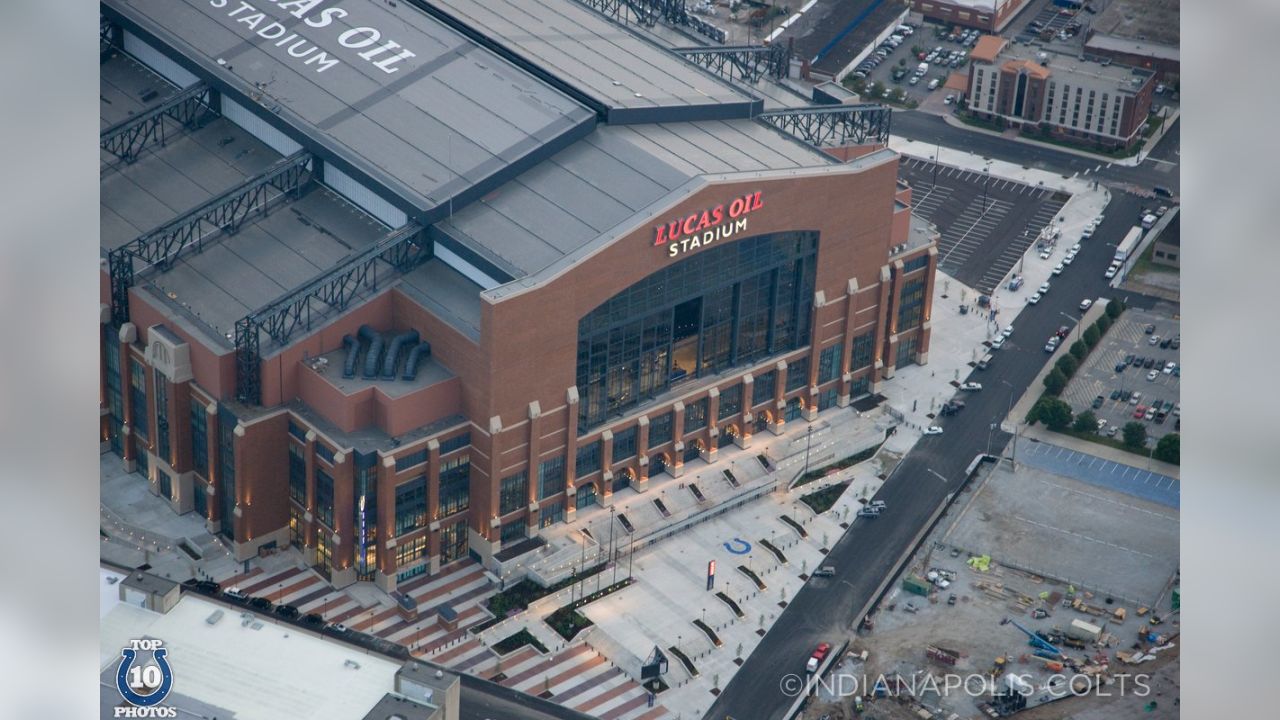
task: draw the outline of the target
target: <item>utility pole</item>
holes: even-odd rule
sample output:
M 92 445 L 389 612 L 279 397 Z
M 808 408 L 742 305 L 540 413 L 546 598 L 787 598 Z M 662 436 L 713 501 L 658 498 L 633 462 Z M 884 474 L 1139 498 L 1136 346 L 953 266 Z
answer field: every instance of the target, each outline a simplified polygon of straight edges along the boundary
M 615 506 L 611 506 L 610 509 L 611 514 L 610 527 L 609 561 L 614 567 L 614 572 L 613 579 L 616 584 L 616 564 L 614 554 L 614 529 L 616 522 L 616 510 Z
M 811 438 L 813 430 L 812 424 L 806 428 L 806 447 L 804 469 L 804 474 L 807 474 L 809 470 L 809 464 L 811 444 Z

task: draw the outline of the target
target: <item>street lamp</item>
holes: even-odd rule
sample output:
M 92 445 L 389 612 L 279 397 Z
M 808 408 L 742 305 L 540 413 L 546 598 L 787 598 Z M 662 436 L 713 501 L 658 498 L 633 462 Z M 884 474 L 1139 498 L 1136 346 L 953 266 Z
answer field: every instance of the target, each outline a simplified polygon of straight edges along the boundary
M 983 168 L 984 175 L 983 194 L 983 201 L 982 212 L 984 215 L 987 210 L 987 191 L 989 183 L 989 166 Z
M 948 482 L 947 478 L 930 468 L 926 468 L 926 472 L 930 473 L 939 479 L 944 483 Z
M 811 438 L 813 430 L 812 424 L 806 427 L 806 447 L 804 469 L 804 474 L 807 474 L 809 470 L 809 463 L 811 444 Z
M 999 381 L 1010 388 L 1010 392 L 1008 404 L 1007 416 L 1014 425 L 1014 432 L 1012 454 L 1011 463 L 1016 471 L 1016 451 L 1019 427 L 1019 424 L 1016 418 L 1012 417 L 1012 402 L 1014 394 L 1016 390 L 1012 384 L 1005 380 Z

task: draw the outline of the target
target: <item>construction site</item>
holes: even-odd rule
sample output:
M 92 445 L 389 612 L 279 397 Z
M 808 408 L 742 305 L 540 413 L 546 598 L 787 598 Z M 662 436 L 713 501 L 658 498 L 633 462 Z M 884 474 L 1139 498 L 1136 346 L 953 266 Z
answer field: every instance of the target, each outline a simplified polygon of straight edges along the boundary
M 1029 720 L 1135 717 L 1172 718 L 1179 717 L 1179 631 L 1178 510 L 1174 507 L 1025 464 L 1003 460 L 983 466 L 931 532 L 850 641 L 844 655 L 817 685 L 802 717 L 844 720 L 853 718 L 951 720 L 1017 716 Z

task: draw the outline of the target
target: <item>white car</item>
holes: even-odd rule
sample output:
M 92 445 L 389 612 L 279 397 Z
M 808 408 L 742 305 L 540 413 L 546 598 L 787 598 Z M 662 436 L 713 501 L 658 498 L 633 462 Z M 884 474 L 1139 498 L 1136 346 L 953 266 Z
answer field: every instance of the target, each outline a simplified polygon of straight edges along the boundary
M 1060 263 L 1054 267 L 1052 271 L 1052 275 L 1060 275 L 1064 270 L 1064 263 Z
M 1041 293 L 1038 292 L 1031 295 L 1028 299 L 1028 303 L 1032 304 L 1036 304 L 1040 301 L 1042 297 Z
M 1077 243 L 1071 247 L 1069 253 L 1073 255 L 1078 254 L 1081 250 L 1082 247 L 1080 243 Z
M 1039 292 L 1042 296 L 1047 294 L 1050 289 L 1050 283 L 1046 281 L 1039 287 Z
M 1014 329 L 1012 325 L 1008 325 L 1003 329 L 1002 333 L 1003 337 L 1008 338 L 1012 335 Z
M 990 345 L 991 349 L 996 350 L 1001 349 L 1005 341 L 1004 335 L 998 335 L 991 341 Z
M 1058 346 L 1058 340 L 1056 336 L 1048 341 L 1044 348 L 1045 352 L 1051 353 L 1055 352 Z
M 1096 426 L 1098 431 L 1101 432 L 1105 428 L 1108 423 L 1107 419 L 1098 419 Z
M 1039 257 L 1042 259 L 1046 260 L 1050 258 L 1052 254 L 1051 248 L 1045 248 L 1040 252 Z
M 1130 398 L 1130 405 L 1136 406 L 1141 400 L 1143 394 L 1139 391 L 1134 391 Z
M 1074 260 L 1077 255 L 1073 252 L 1068 252 L 1064 257 L 1062 264 L 1063 266 L 1067 266 L 1071 264 Z
M 1149 345 L 1153 346 L 1158 344 L 1161 340 L 1161 336 L 1152 334 L 1148 340 Z
M 943 433 L 943 429 L 939 426 L 935 425 L 931 425 L 926 428 L 923 433 L 925 436 L 932 435 L 939 435 Z
M 1165 366 L 1162 371 L 1166 375 L 1172 374 L 1172 373 L 1177 366 L 1176 362 L 1169 361 Z
M 1080 311 L 1085 311 L 1089 309 L 1093 304 L 1093 300 L 1085 298 L 1087 299 L 1082 300 L 1079 306 Z
M 1086 226 L 1082 232 L 1081 237 L 1083 239 L 1087 239 L 1091 237 L 1095 231 L 1095 227 L 1093 223 L 1086 225 Z
M 965 382 L 959 386 L 961 390 L 970 391 L 978 391 L 982 389 L 982 384 L 975 382 Z
M 1160 371 L 1154 370 L 1149 371 L 1146 377 L 1147 381 L 1153 381 L 1160 375 Z
M 1111 279 L 1115 277 L 1117 273 L 1118 268 L 1114 267 L 1107 268 L 1109 269 L 1103 274 L 1106 279 Z

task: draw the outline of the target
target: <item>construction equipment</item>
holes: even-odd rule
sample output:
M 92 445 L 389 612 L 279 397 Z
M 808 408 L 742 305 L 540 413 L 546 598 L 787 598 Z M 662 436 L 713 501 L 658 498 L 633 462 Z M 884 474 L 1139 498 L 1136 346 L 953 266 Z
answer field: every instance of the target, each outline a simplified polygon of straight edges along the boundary
M 926 653 L 927 657 L 946 665 L 952 666 L 956 665 L 960 657 L 962 656 L 960 652 L 953 650 L 936 646 L 930 645 L 926 647 Z
M 1055 646 L 1013 620 L 1006 618 L 1001 621 L 1000 625 L 1011 624 L 1028 636 L 1029 640 L 1029 645 L 1053 655 L 1052 659 L 1060 659 L 1065 658 L 1065 654 L 1063 653 Z M 1041 656 L 1037 651 L 1036 655 Z

